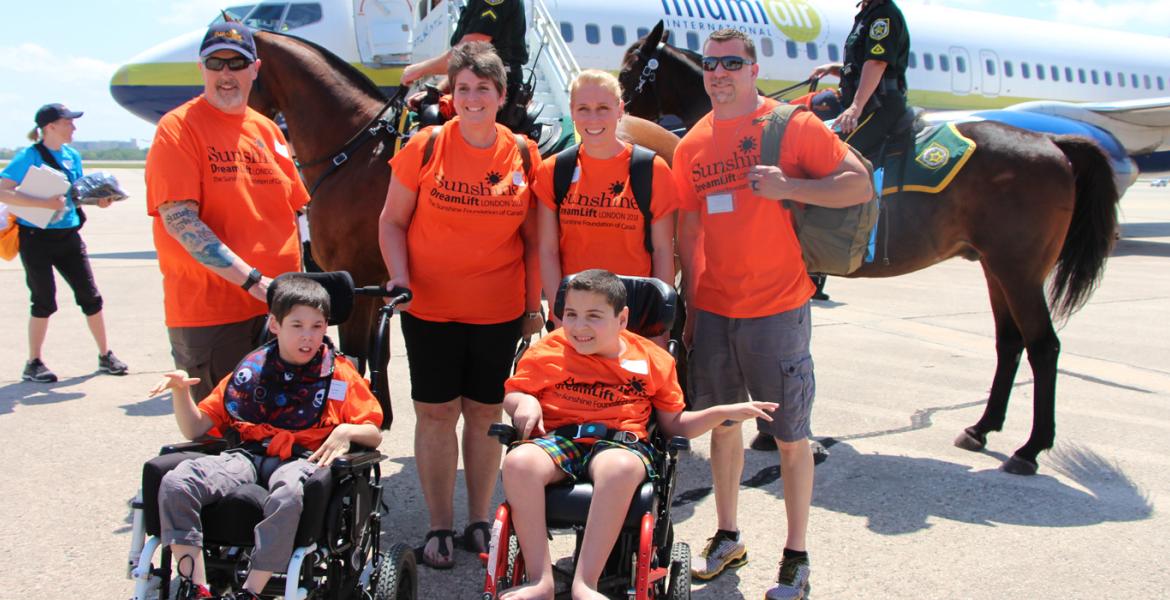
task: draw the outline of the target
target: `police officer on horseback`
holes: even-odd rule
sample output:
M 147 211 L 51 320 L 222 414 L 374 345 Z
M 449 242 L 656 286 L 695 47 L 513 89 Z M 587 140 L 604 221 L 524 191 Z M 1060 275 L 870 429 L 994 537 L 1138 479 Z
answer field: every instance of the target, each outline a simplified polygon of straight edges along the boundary
M 845 45 L 844 63 L 819 66 L 813 71 L 812 77 L 818 79 L 826 75 L 837 76 L 840 80 L 840 100 L 845 109 L 835 122 L 835 127 L 843 139 L 871 159 L 875 158 L 887 136 L 906 112 L 906 75 L 910 46 L 910 36 L 902 13 L 893 0 L 863 0 Z
M 528 52 L 525 39 L 526 19 L 522 0 L 469 0 L 463 10 L 450 41 L 451 47 L 470 41 L 483 41 L 490 42 L 503 62 L 507 72 L 506 101 L 496 120 L 514 130 L 522 122 L 531 93 L 521 93 L 523 78 L 523 66 L 528 60 Z M 445 74 L 450 53 L 450 49 L 441 55 L 409 65 L 403 71 L 400 84 L 409 85 L 426 76 Z

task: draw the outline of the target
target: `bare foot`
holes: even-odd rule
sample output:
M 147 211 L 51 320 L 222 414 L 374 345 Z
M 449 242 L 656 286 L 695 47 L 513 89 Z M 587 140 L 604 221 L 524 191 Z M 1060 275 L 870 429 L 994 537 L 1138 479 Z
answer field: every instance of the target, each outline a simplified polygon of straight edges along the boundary
M 608 600 L 606 596 L 600 593 L 594 588 L 589 586 L 582 581 L 574 579 L 572 586 L 572 600 Z
M 551 600 L 554 596 L 554 583 L 551 577 L 546 577 L 541 580 L 516 588 L 509 589 L 499 596 L 500 600 Z

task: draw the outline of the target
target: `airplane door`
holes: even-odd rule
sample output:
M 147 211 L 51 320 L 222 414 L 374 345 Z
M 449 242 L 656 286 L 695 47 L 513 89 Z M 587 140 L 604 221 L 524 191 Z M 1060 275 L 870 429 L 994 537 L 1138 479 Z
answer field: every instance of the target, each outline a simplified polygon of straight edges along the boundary
M 997 96 L 1000 92 L 1001 84 L 1000 63 L 996 53 L 989 50 L 980 50 L 980 60 L 981 64 L 976 66 L 978 70 L 982 75 L 983 85 L 982 83 L 982 93 L 987 96 Z
M 441 54 L 448 49 L 449 39 L 457 22 L 459 8 L 463 3 L 456 0 L 417 0 L 416 15 L 412 53 L 416 61 Z
M 409 64 L 413 43 L 412 27 L 413 21 L 411 0 L 353 0 L 354 21 L 357 44 L 361 61 L 368 65 L 376 66 Z
M 968 50 L 958 46 L 949 48 L 949 52 L 951 59 L 951 81 L 952 91 L 957 94 L 963 95 L 971 93 L 972 79 L 971 68 Z

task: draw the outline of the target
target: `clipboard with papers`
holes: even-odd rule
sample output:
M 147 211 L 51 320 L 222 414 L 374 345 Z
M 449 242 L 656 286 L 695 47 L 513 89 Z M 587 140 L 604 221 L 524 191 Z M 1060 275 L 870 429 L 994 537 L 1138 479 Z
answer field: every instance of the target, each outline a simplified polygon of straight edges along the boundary
M 36 165 L 29 168 L 24 179 L 15 190 L 33 198 L 46 199 L 65 194 L 70 188 L 70 184 L 66 176 L 60 172 L 47 166 Z M 56 219 L 60 211 L 49 208 L 8 205 L 10 212 L 40 228 L 44 228 Z

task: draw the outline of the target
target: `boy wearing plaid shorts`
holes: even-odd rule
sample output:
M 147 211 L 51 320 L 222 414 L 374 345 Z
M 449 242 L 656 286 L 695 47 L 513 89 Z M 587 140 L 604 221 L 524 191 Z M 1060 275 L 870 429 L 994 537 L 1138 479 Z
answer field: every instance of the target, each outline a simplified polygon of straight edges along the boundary
M 506 383 L 504 405 L 522 439 L 505 457 L 503 468 L 504 486 L 530 583 L 502 594 L 501 600 L 552 599 L 554 587 L 548 544 L 543 493 L 532 493 L 533 488 L 585 477 L 593 481 L 594 495 L 608 500 L 591 504 L 572 586 L 572 598 L 605 598 L 595 590 L 602 568 L 614 545 L 635 490 L 648 477 L 656 477 L 646 428 L 653 409 L 657 411 L 657 422 L 667 436 L 697 437 L 722 423 L 759 417 L 769 420 L 776 403 L 750 402 L 718 406 L 696 412 L 683 412 L 685 407 L 672 356 L 654 343 L 627 330 L 626 286 L 611 272 L 595 269 L 579 273 L 567 286 L 562 327 L 532 346 L 520 361 L 514 374 Z

